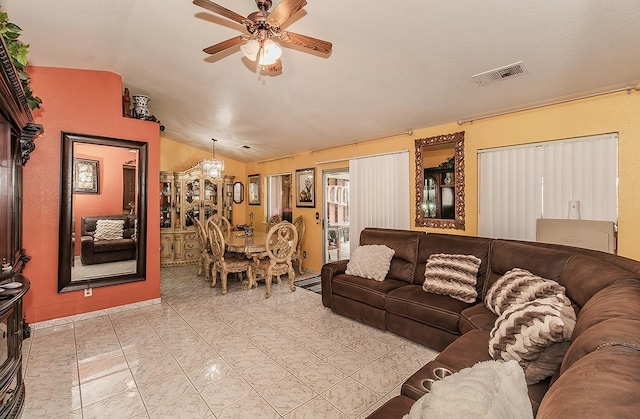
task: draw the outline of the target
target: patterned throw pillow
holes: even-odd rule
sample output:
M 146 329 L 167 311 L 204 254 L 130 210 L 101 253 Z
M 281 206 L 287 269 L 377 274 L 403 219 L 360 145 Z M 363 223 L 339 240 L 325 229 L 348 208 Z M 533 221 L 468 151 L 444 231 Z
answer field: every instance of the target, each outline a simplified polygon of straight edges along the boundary
M 575 312 L 568 299 L 554 296 L 547 298 L 516 304 L 508 308 L 498 317 L 493 328 L 490 333 L 489 348 L 489 355 L 496 360 L 514 360 L 518 362 L 525 372 L 525 377 L 528 385 L 534 384 L 554 374 L 561 363 L 570 343 L 571 336 L 576 322 Z
M 105 240 L 110 240 L 123 239 L 124 220 L 97 220 L 96 225 L 96 229 L 94 235 L 94 241 Z
M 364 278 L 373 279 L 377 281 L 383 281 L 388 273 L 390 267 L 390 263 L 395 251 L 384 245 L 364 245 L 356 248 L 352 253 L 346 268 L 346 274 L 363 277 Z
M 476 301 L 477 295 L 476 286 L 478 270 L 482 260 L 472 255 L 448 254 L 432 254 L 428 259 L 425 270 L 425 280 L 423 284 L 423 290 L 432 293 L 446 295 L 467 303 L 472 303 Z
M 565 288 L 554 281 L 537 276 L 526 270 L 518 268 L 514 268 L 506 273 L 495 282 L 487 292 L 484 300 L 487 308 L 497 315 L 499 315 L 505 310 L 514 304 L 522 303 L 552 296 L 561 296 L 568 301 L 565 296 Z

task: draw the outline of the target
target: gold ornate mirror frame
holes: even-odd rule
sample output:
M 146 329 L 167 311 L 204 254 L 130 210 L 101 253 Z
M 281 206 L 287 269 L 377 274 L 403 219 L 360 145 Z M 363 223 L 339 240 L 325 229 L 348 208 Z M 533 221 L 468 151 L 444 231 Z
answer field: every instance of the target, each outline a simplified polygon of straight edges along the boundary
M 465 193 L 464 188 L 465 184 L 464 179 L 464 131 L 460 132 L 415 140 L 416 175 L 415 176 L 415 208 L 416 212 L 415 227 L 421 227 L 447 228 L 454 229 L 465 229 Z M 447 144 L 452 144 L 454 148 L 454 182 L 455 186 L 454 201 L 455 215 L 453 219 L 425 218 L 422 206 L 424 194 L 424 174 L 423 155 L 428 151 L 430 146 L 441 146 Z

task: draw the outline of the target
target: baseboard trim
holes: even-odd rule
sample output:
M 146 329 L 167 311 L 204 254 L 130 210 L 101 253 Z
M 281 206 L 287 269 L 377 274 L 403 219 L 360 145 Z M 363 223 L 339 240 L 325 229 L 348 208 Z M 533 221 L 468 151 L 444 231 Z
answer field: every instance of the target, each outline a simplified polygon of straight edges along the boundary
M 110 314 L 144 307 L 161 303 L 161 298 L 157 298 L 129 304 L 94 311 L 50 320 L 40 322 L 30 323 L 31 328 L 35 330 L 50 327 L 66 324 Z

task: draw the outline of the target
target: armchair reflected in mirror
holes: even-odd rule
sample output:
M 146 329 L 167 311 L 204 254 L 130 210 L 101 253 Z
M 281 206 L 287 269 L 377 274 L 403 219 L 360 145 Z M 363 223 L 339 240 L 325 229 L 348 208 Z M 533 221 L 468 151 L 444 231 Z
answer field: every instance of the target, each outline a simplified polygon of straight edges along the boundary
M 415 140 L 416 170 L 416 219 L 415 226 L 440 228 L 465 229 L 464 154 L 464 131 L 455 133 Z
M 62 133 L 62 160 L 58 291 L 63 292 L 144 280 L 146 276 L 146 262 L 147 144 L 141 142 L 80 134 Z M 89 178 L 78 170 L 78 161 L 94 161 Z

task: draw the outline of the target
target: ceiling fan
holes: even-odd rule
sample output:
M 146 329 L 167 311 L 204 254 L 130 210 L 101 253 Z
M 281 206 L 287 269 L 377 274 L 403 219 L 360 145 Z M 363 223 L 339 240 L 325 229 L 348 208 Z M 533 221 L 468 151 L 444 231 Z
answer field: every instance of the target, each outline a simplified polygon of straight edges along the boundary
M 271 72 L 277 72 L 282 70 L 282 65 L 280 59 L 281 47 L 272 39 L 276 38 L 284 42 L 310 49 L 328 55 L 331 51 L 333 45 L 329 42 L 288 31 L 281 30 L 281 26 L 293 15 L 300 10 L 307 4 L 307 0 L 281 0 L 272 12 L 268 11 L 272 4 L 272 0 L 254 0 L 259 10 L 250 14 L 246 18 L 209 0 L 193 0 L 194 4 L 243 25 L 248 33 L 237 36 L 203 49 L 205 53 L 213 55 L 243 43 L 241 49 L 244 55 L 250 60 L 258 62 L 258 66 Z

